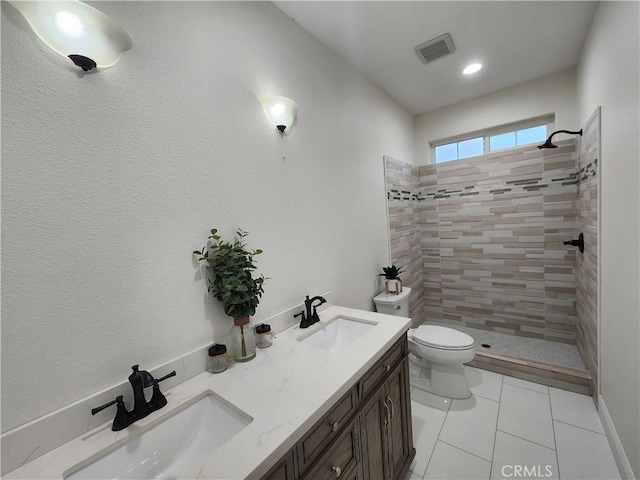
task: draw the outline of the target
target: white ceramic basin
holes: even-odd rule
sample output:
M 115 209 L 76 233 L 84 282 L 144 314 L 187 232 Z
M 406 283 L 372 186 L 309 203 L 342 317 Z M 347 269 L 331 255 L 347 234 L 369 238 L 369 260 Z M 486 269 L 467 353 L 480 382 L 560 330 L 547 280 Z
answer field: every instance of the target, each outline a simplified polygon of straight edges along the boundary
M 63 475 L 65 479 L 178 479 L 202 464 L 206 458 L 250 423 L 254 419 L 234 407 L 221 398 L 208 391 L 178 407 L 167 416 L 146 426 L 142 430 L 122 439 L 115 447 L 99 453 L 71 469 Z
M 314 326 L 315 330 L 299 338 L 300 342 L 332 352 L 339 352 L 345 349 L 365 334 L 377 324 L 375 323 L 362 320 L 339 316 L 318 327 Z

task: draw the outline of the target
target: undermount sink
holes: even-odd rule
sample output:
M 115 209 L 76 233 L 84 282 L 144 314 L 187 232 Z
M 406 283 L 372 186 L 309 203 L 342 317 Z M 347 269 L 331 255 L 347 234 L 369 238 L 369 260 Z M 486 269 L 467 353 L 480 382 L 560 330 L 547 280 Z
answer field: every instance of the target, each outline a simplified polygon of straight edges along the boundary
M 70 469 L 63 477 L 68 480 L 81 479 L 178 479 L 199 466 L 216 450 L 253 421 L 253 418 L 233 406 L 212 392 L 207 391 L 178 407 L 167 416 L 149 424 L 121 441 L 117 442 L 116 446 L 101 452 Z
M 339 352 L 347 348 L 374 327 L 377 323 L 368 321 L 341 316 L 339 316 L 325 323 L 320 323 L 319 327 L 314 325 L 315 330 L 299 338 L 300 342 L 332 352 Z

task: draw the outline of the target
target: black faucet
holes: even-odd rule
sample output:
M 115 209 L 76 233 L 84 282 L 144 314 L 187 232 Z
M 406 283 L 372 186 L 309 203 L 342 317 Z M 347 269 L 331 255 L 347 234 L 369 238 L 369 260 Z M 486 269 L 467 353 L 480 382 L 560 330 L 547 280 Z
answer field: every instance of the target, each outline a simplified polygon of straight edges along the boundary
M 310 298 L 307 294 L 305 301 L 306 315 L 304 310 L 294 316 L 294 318 L 301 316 L 300 328 L 307 328 L 315 323 L 319 322 L 319 318 L 316 310 L 318 306 L 323 305 L 321 304 L 326 303 L 326 299 L 321 296 L 316 296 L 310 299 Z M 312 305 L 315 300 L 320 301 L 316 305 Z
M 159 379 L 155 379 L 148 371 L 140 371 L 138 364 L 132 367 L 133 372 L 128 378 L 133 390 L 134 400 L 134 407 L 130 412 L 125 407 L 122 394 L 114 400 L 92 410 L 92 416 L 113 404 L 117 404 L 117 409 L 112 428 L 113 431 L 119 431 L 129 426 L 137 420 L 144 418 L 153 412 L 160 409 L 166 405 L 167 401 L 165 397 L 161 392 L 158 383 L 176 375 L 175 370 Z M 144 388 L 153 387 L 151 400 L 147 403 L 144 392 Z

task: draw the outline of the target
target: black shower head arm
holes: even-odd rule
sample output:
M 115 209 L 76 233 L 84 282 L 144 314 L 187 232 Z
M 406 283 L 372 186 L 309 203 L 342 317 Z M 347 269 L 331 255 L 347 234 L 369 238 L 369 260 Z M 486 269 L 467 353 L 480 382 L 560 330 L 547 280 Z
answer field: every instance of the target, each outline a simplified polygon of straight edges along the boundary
M 551 141 L 553 136 L 559 133 L 564 133 L 569 134 L 578 135 L 582 136 L 582 128 L 578 131 L 559 130 L 554 132 L 549 136 L 544 144 L 537 147 L 538 149 L 549 148 L 557 148 L 557 146 L 553 144 L 552 143 Z

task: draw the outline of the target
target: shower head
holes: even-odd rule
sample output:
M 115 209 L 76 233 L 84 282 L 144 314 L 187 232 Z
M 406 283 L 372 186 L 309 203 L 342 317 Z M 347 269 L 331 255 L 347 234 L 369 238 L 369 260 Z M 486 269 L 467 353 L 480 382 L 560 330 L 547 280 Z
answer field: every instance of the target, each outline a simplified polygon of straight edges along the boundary
M 554 145 L 551 141 L 553 136 L 559 133 L 564 133 L 578 135 L 582 136 L 582 128 L 581 130 L 573 132 L 574 131 L 560 130 L 552 133 L 547 139 L 544 144 L 537 146 L 538 149 L 544 149 L 557 148 L 557 145 Z
M 551 142 L 551 137 L 549 137 L 544 144 L 538 146 L 537 148 L 540 149 L 546 149 L 557 148 L 557 145 L 555 145 L 552 143 Z

